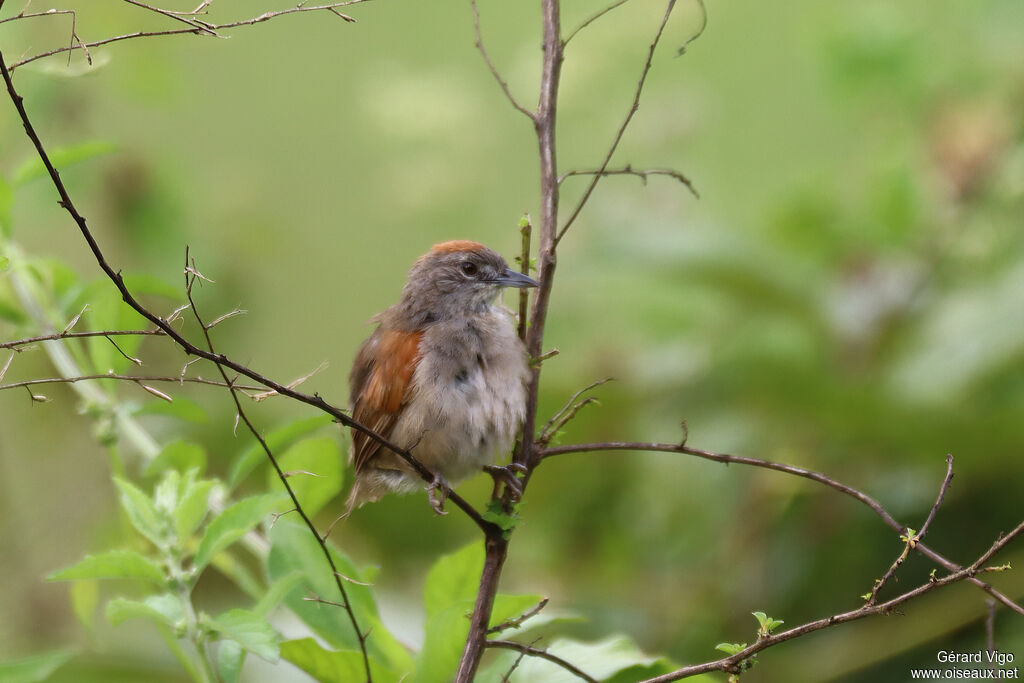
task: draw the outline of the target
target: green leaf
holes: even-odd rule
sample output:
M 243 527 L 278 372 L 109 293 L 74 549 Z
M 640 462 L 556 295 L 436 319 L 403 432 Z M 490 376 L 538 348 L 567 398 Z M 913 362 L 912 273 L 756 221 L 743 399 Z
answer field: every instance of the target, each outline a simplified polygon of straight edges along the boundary
M 472 612 L 474 601 L 471 597 L 450 602 L 430 616 L 425 625 L 425 638 L 423 647 L 417 658 L 414 683 L 447 683 L 453 679 L 468 634 L 470 621 L 467 617 Z
M 4 179 L 0 177 L 0 237 L 9 237 L 12 233 L 13 226 L 11 214 L 14 202 L 13 187 Z M 0 256 L 0 272 L 6 267 L 6 259 Z
M 290 473 L 288 481 L 307 515 L 312 517 L 327 503 L 339 494 L 344 486 L 342 458 L 335 440 L 331 438 L 312 438 L 300 441 L 279 457 L 278 461 L 281 468 L 285 473 Z M 284 487 L 276 473 L 271 469 L 267 473 L 268 491 L 278 491 L 284 493 Z
M 279 646 L 280 639 L 277 633 L 265 618 L 251 611 L 242 609 L 232 609 L 211 620 L 210 626 L 223 637 L 237 642 L 246 650 L 270 662 L 276 662 L 280 657 Z
M 136 415 L 159 415 L 173 417 L 196 424 L 206 423 L 207 417 L 205 411 L 196 403 L 182 396 L 177 396 L 172 403 L 159 399 L 149 402 L 136 411 Z
M 183 473 L 191 469 L 196 469 L 200 475 L 205 471 L 207 458 L 204 450 L 200 445 L 180 440 L 166 445 L 157 456 L 148 464 L 143 472 L 144 476 L 153 476 L 170 469 Z M 166 402 L 162 402 L 166 405 L 173 405 Z
M 143 555 L 130 550 L 112 550 L 100 554 L 88 555 L 76 564 L 64 569 L 53 572 L 46 579 L 52 581 L 64 581 L 84 579 L 120 579 L 129 578 L 150 581 L 159 586 L 165 582 L 165 574 L 159 565 Z
M 208 502 L 211 490 L 217 482 L 213 480 L 203 480 L 197 481 L 187 476 L 183 488 L 174 516 L 175 531 L 178 539 L 183 541 L 189 538 L 197 529 L 209 510 Z
M 715 649 L 731 655 L 735 655 L 743 650 L 747 647 L 747 643 L 731 643 L 723 642 L 716 645 Z
M 286 595 L 302 581 L 304 575 L 300 572 L 296 571 L 282 577 L 271 584 L 254 607 L 253 610 L 256 614 L 267 617 L 274 608 L 284 599 Z
M 164 594 L 147 597 L 143 602 L 121 598 L 116 598 L 108 602 L 106 609 L 106 617 L 111 624 L 116 626 L 128 619 L 137 618 L 146 619 L 175 628 L 185 620 L 185 611 L 180 599 L 172 594 Z
M 361 652 L 357 650 L 330 651 L 323 648 L 311 637 L 297 640 L 286 641 L 281 644 L 281 657 L 304 671 L 320 683 L 349 683 L 366 679 L 365 666 Z M 394 676 L 386 676 L 371 659 L 371 672 L 374 681 L 383 680 L 394 680 Z
M 69 650 L 62 650 L 49 653 L 31 656 L 5 662 L 0 662 L 0 681 L 7 683 L 36 683 L 44 681 L 77 653 Z
M 160 517 L 152 500 L 144 493 L 131 483 L 118 477 L 114 477 L 114 482 L 120 491 L 120 502 L 133 526 L 144 536 L 159 547 L 166 542 L 166 526 Z
M 284 603 L 310 627 L 329 646 L 342 650 L 358 649 L 358 639 L 346 612 L 343 608 L 304 599 L 313 596 L 334 602 L 341 602 L 337 585 L 315 536 L 303 525 L 281 517 L 270 531 L 271 549 L 267 562 L 269 579 L 276 582 L 298 571 L 303 579 L 285 594 Z M 398 643 L 380 620 L 375 601 L 370 587 L 341 580 L 362 631 L 370 629 L 372 634 L 367 643 L 371 656 L 388 669 L 396 671 L 408 671 L 413 666 L 408 650 Z M 339 572 L 357 581 L 367 582 L 368 572 L 357 569 L 348 557 L 329 544 L 330 553 Z
M 20 325 L 28 320 L 8 282 L 5 278 L 0 278 L 0 320 Z
M 240 538 L 272 512 L 281 510 L 285 498 L 277 494 L 269 494 L 244 499 L 227 508 L 208 525 L 203 535 L 194 559 L 194 566 L 201 571 L 210 561 L 215 554 L 225 549 Z
M 71 584 L 69 593 L 73 611 L 78 620 L 88 631 L 92 632 L 94 625 L 94 616 L 99 600 L 99 583 L 95 580 L 78 580 Z
M 484 548 L 482 543 L 474 542 L 451 554 L 445 555 L 438 559 L 428 572 L 424 589 L 424 604 L 428 618 L 439 613 L 448 606 L 459 601 L 474 600 L 484 562 Z
M 231 553 L 219 553 L 214 556 L 210 564 L 226 577 L 230 579 L 237 587 L 254 600 L 259 600 L 266 590 L 263 582 L 256 578 L 249 566 Z
M 468 614 L 472 611 L 484 561 L 484 548 L 482 543 L 474 542 L 453 553 L 443 556 L 436 561 L 428 573 L 424 587 L 424 602 L 427 615 L 424 645 L 417 660 L 415 683 L 443 683 L 452 680 L 469 630 Z M 520 603 L 505 596 L 495 602 L 502 606 L 494 624 L 517 614 L 515 610 L 520 608 Z
M 290 422 L 269 432 L 265 437 L 266 442 L 273 452 L 277 452 L 299 438 L 331 423 L 333 419 L 330 415 L 322 415 L 311 418 Z M 232 466 L 228 481 L 229 488 L 234 488 L 259 465 L 266 461 L 266 456 L 260 444 L 255 443 L 237 456 Z
M 244 664 L 245 651 L 237 641 L 231 640 L 223 640 L 218 644 L 217 659 L 218 672 L 223 683 L 237 683 L 240 681 L 241 671 Z
M 489 626 L 493 627 L 504 622 L 518 617 L 539 604 L 543 598 L 538 595 L 519 595 L 497 594 L 492 609 Z M 529 620 L 523 623 L 528 624 Z
M 48 150 L 50 160 L 54 167 L 60 171 L 80 162 L 116 151 L 116 147 L 112 143 L 100 141 L 89 141 L 69 147 L 55 148 Z M 12 178 L 12 184 L 17 187 L 47 175 L 47 170 L 38 156 L 34 155 L 19 166 L 15 171 Z
M 784 623 L 782 620 L 776 620 L 766 615 L 766 613 L 758 611 L 752 613 L 759 623 L 760 627 L 758 633 L 761 637 L 770 635 L 777 628 Z
M 158 514 L 160 514 L 162 519 L 172 519 L 178 505 L 183 479 L 177 470 L 167 468 L 154 490 L 153 501 Z
M 505 512 L 502 501 L 495 499 L 491 499 L 488 503 L 484 512 L 481 516 L 485 520 L 495 524 L 505 532 L 503 535 L 507 539 L 511 530 L 515 528 L 521 519 L 518 510 L 518 503 L 511 514 Z

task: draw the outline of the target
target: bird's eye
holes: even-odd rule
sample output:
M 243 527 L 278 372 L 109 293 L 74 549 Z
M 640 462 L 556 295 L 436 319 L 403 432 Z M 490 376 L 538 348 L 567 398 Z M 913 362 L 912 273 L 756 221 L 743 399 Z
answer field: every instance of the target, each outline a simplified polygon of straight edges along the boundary
M 471 277 L 476 275 L 478 271 L 478 268 L 476 264 L 470 261 L 463 261 L 460 265 L 460 269 L 464 275 Z

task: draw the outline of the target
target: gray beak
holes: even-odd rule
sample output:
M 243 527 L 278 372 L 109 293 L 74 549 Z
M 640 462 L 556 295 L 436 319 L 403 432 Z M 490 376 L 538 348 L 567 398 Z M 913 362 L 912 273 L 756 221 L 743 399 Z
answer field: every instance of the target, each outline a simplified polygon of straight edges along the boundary
M 523 288 L 538 287 L 539 283 L 532 278 L 519 272 L 515 271 L 507 267 L 503 274 L 493 281 L 502 286 L 508 287 Z

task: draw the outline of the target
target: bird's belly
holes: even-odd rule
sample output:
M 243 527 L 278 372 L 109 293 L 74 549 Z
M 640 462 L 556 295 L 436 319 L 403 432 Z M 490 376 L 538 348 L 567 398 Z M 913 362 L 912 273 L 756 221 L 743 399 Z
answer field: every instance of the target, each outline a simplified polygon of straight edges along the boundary
M 526 394 L 520 369 L 496 364 L 490 364 L 486 367 L 477 366 L 446 379 L 440 378 L 433 382 L 423 381 L 417 387 L 418 399 L 430 394 L 429 399 L 411 401 L 401 423 L 395 427 L 401 442 L 409 444 L 411 453 L 426 466 L 440 473 L 451 482 L 463 479 L 509 452 L 525 413 Z

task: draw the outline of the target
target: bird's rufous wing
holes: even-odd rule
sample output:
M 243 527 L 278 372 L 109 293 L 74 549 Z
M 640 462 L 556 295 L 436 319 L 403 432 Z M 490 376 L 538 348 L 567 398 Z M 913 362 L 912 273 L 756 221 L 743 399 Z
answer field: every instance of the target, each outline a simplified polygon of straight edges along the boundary
M 381 436 L 389 438 L 406 401 L 413 374 L 420 358 L 420 342 L 423 335 L 422 331 L 383 330 L 379 328 L 362 345 L 354 363 L 350 381 L 350 399 L 352 403 L 352 417 Z M 351 429 L 352 445 L 351 457 L 356 473 L 360 472 L 382 447 L 377 441 L 359 430 Z

